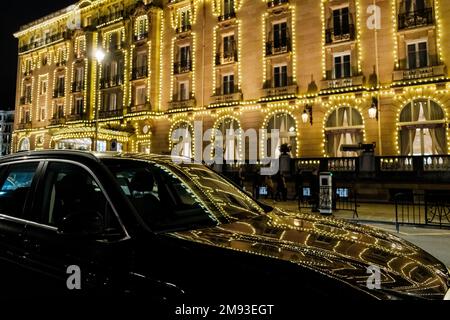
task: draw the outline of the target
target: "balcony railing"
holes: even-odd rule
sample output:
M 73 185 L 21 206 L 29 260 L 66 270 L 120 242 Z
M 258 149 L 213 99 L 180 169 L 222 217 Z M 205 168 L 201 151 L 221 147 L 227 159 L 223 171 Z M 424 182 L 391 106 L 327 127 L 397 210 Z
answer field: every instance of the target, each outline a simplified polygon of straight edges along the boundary
M 232 91 L 233 92 L 225 93 L 224 94 L 224 90 L 225 89 L 221 88 L 216 89 L 215 95 L 212 97 L 214 102 L 213 103 L 217 104 L 233 102 L 240 101 L 242 100 L 242 94 L 243 93 L 239 92 L 238 86 L 235 86 Z
M 238 54 L 237 50 L 233 50 L 229 52 L 227 52 L 217 53 L 216 56 L 216 62 L 215 60 L 216 65 L 220 65 L 224 64 L 233 63 L 238 61 Z
M 176 96 L 175 95 L 170 103 L 169 101 L 169 105 L 170 109 L 190 109 L 195 107 L 196 105 L 196 101 L 192 93 L 191 93 L 189 99 L 181 100 Z
M 53 98 L 57 98 L 64 97 L 65 95 L 65 93 L 64 88 L 58 88 L 54 90 L 53 94 Z
M 350 24 L 349 26 L 348 24 L 348 32 L 335 32 L 335 29 L 332 28 L 326 29 L 326 44 L 336 43 L 338 42 L 355 40 L 355 28 L 354 24 Z
M 148 32 L 144 32 L 136 35 L 134 35 L 134 41 L 138 41 L 143 40 L 148 38 Z
M 77 114 L 73 113 L 67 116 L 67 121 L 70 122 L 83 120 L 83 114 Z
M 412 28 L 420 27 L 434 24 L 433 13 L 433 8 L 425 8 L 425 9 L 412 12 L 403 12 L 398 15 L 398 30 L 402 30 Z
M 285 38 L 287 39 L 280 39 L 276 44 L 274 41 L 270 41 L 266 42 L 266 54 L 267 56 L 291 52 L 292 48 L 291 43 L 291 39 L 289 38 Z
M 410 172 L 414 171 L 413 161 L 413 157 L 408 156 L 404 157 L 398 156 L 400 157 L 382 157 L 378 160 L 380 160 L 379 170 L 383 172 L 391 172 L 395 171 L 400 172 Z
M 22 122 L 18 124 L 17 128 L 19 129 L 17 130 L 23 130 L 30 129 L 32 128 L 32 124 L 31 121 L 22 121 Z
M 56 66 L 58 67 L 62 67 L 66 66 L 67 63 L 66 60 L 63 60 L 56 62 Z
M 145 103 L 143 104 L 135 104 L 129 107 L 129 112 L 132 113 L 148 111 L 151 111 L 151 104 L 149 103 Z
M 424 156 L 423 161 L 424 171 L 433 172 L 450 171 L 450 157 L 446 156 Z
M 176 33 L 182 33 L 186 32 L 191 31 L 192 27 L 190 24 L 185 24 L 187 25 L 182 25 L 182 26 L 177 28 L 176 31 Z
M 274 86 L 273 80 L 267 80 L 263 87 L 263 96 L 268 97 L 277 96 L 296 95 L 298 92 L 298 88 L 297 84 L 293 82 L 293 78 L 289 76 L 286 86 Z
M 148 75 L 148 67 L 146 66 L 141 66 L 133 68 L 132 73 L 132 80 L 138 80 L 136 79 L 146 78 Z
M 32 102 L 31 96 L 23 96 L 21 97 L 20 98 L 20 102 L 19 100 L 20 105 L 22 105 L 31 104 Z
M 123 109 L 121 108 L 122 109 L 108 110 L 101 110 L 99 113 L 99 118 L 103 119 L 110 118 L 120 117 L 123 116 Z
M 83 91 L 83 82 L 81 81 L 79 82 L 73 82 L 72 85 L 72 92 L 75 93 Z
M 192 60 L 185 60 L 187 61 L 182 61 L 174 63 L 174 74 L 178 74 L 187 73 L 192 71 Z
M 219 22 L 230 20 L 236 18 L 236 12 L 232 11 L 232 12 L 225 13 L 225 14 L 218 17 Z
M 269 0 L 267 4 L 268 8 L 272 8 L 283 4 L 288 4 L 289 2 L 289 0 L 271 0 L 270 2 Z
M 358 86 L 362 86 L 364 83 L 364 76 L 362 75 L 358 75 L 360 76 L 355 76 L 343 78 L 336 79 L 322 80 L 322 90 L 341 88 Z
M 400 70 L 394 71 L 393 76 L 393 81 L 412 80 L 417 79 L 430 78 L 438 76 L 442 76 L 446 74 L 446 69 L 445 65 L 437 65 L 439 66 L 434 66 L 415 69 L 409 70 Z
M 24 45 L 19 48 L 19 53 L 27 52 L 28 51 L 43 47 L 50 44 L 63 40 L 65 40 L 70 39 L 70 38 L 72 34 L 69 30 L 64 32 L 58 33 L 38 41 L 33 42 L 29 44 Z
M 119 20 L 125 16 L 125 10 L 121 10 L 108 15 L 104 15 L 98 18 L 97 21 L 96 26 L 103 25 L 110 23 L 114 21 Z
M 100 79 L 100 87 L 101 89 L 105 89 L 115 87 L 122 85 L 123 85 L 124 81 L 124 76 L 123 74 L 119 74 L 109 77 Z
M 62 125 L 66 123 L 66 118 L 63 116 L 54 116 L 50 121 L 50 125 Z

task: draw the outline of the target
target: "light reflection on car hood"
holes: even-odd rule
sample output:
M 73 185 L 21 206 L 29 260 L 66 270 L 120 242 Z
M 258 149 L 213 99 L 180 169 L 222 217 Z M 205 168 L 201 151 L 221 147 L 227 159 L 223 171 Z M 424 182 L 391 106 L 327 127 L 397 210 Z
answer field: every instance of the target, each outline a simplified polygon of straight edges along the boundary
M 426 298 L 442 299 L 448 289 L 448 275 L 445 266 L 432 256 L 415 246 L 395 236 L 371 227 L 362 226 L 331 218 L 302 214 L 292 214 L 276 209 L 269 214 L 252 219 L 223 224 L 216 227 L 192 231 L 173 233 L 172 236 L 186 240 L 269 257 L 291 262 L 310 269 L 364 291 L 377 297 L 381 295 L 367 288 L 368 270 L 369 265 L 379 267 L 381 271 L 381 289 L 386 292 L 392 292 Z

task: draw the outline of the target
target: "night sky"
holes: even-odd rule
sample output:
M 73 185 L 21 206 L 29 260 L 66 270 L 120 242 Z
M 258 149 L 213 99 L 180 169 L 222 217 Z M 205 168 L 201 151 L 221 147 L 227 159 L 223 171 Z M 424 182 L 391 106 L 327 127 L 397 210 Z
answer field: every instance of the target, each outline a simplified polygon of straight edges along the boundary
M 14 38 L 13 33 L 19 30 L 20 26 L 58 10 L 66 7 L 77 2 L 76 0 L 30 0 L 22 1 L 16 0 L 4 2 L 0 14 L 1 31 L 0 36 L 0 47 L 2 75 L 1 79 L 0 98 L 0 109 L 14 109 L 15 100 L 17 61 L 18 40 Z

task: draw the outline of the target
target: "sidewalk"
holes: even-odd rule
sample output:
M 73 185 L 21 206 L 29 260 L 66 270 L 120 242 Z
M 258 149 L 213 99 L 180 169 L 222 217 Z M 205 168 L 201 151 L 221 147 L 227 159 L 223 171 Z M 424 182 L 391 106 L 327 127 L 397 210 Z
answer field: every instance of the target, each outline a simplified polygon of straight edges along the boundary
M 395 206 L 392 204 L 364 203 L 358 203 L 357 211 L 358 213 L 358 218 L 353 219 L 353 212 L 347 211 L 337 210 L 333 212 L 333 216 L 340 219 L 345 219 L 366 221 L 375 222 L 395 224 Z M 312 213 L 310 209 L 303 208 L 301 209 L 298 208 L 298 203 L 296 200 L 284 201 L 286 202 L 279 201 L 275 201 L 268 199 L 262 199 L 262 203 L 263 202 L 271 206 L 275 206 L 284 209 L 292 211 L 297 211 L 301 210 L 302 213 L 307 213 L 318 214 L 320 213 Z

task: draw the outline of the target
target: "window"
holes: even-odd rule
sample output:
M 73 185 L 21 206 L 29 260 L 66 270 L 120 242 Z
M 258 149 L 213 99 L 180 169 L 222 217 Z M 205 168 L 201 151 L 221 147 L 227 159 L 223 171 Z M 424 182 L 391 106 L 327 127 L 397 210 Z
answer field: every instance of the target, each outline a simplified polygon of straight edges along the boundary
M 428 66 L 428 57 L 427 42 L 425 41 L 421 41 L 423 42 L 411 43 L 407 45 L 408 55 L 408 68 L 411 69 L 423 68 Z
M 184 46 L 180 48 L 180 58 L 181 66 L 182 68 L 186 68 L 190 66 L 190 46 Z
M 64 117 L 64 105 L 60 104 L 58 104 L 57 107 L 57 112 L 55 116 L 56 119 L 59 119 Z
M 425 8 L 425 0 L 406 0 L 404 1 L 405 7 L 405 12 L 409 13 L 422 12 Z
M 29 151 L 31 147 L 30 145 L 30 141 L 29 138 L 25 138 L 21 140 L 19 144 L 19 151 Z
M 58 94 L 61 94 L 61 96 L 64 92 L 65 82 L 65 78 L 64 76 L 60 76 L 58 77 L 57 88 Z
M 172 148 L 176 148 L 175 154 L 181 156 L 188 158 L 192 158 L 193 139 L 194 135 L 192 126 L 186 122 L 182 122 L 177 125 L 173 130 L 170 139 Z
M 59 226 L 65 217 L 75 214 L 91 215 L 97 219 L 101 220 L 104 235 L 121 235 L 122 233 L 118 220 L 113 211 L 111 206 L 96 180 L 84 169 L 76 165 L 68 163 L 59 163 L 55 162 L 49 164 L 45 173 L 42 208 L 40 216 L 34 217 L 34 221 L 52 226 Z
M 278 23 L 273 25 L 273 41 L 274 41 L 273 45 L 275 49 L 287 48 L 288 40 L 288 34 L 287 23 L 285 22 L 281 22 L 283 23 Z
M 340 54 L 334 56 L 334 77 L 335 79 L 346 78 L 351 77 L 351 58 L 350 54 Z
M 24 212 L 24 208 L 27 198 L 30 194 L 32 182 L 39 164 L 34 162 L 32 163 L 27 163 L 12 165 L 9 166 L 6 173 L 2 177 L 0 192 L 0 214 L 3 214 L 19 218 L 23 217 Z
M 110 95 L 109 106 L 109 110 L 112 111 L 117 110 L 117 94 L 115 93 L 111 93 Z
M 350 32 L 349 13 L 349 9 L 350 8 L 346 7 L 345 8 L 341 8 L 339 9 L 333 10 L 333 32 L 334 36 L 338 38 L 344 35 L 348 35 Z
M 236 51 L 235 44 L 235 40 L 234 35 L 228 35 L 223 38 L 223 59 L 226 61 L 233 61 L 235 56 Z
M 45 121 L 46 119 L 46 111 L 45 107 L 41 107 L 40 110 L 40 121 Z
M 26 84 L 25 87 L 24 91 L 25 101 L 27 103 L 31 103 L 32 97 L 32 88 L 31 84 Z
M 288 82 L 287 67 L 286 65 L 282 66 L 278 66 L 274 67 L 274 87 L 284 87 L 288 86 Z
M 225 95 L 234 93 L 234 75 L 232 74 L 228 75 L 225 75 L 223 78 L 223 94 Z
M 83 98 L 76 98 L 75 101 L 75 105 L 74 112 L 72 112 L 76 115 L 81 115 L 83 112 Z
M 295 120 L 290 114 L 286 113 L 278 113 L 270 118 L 267 126 L 268 134 L 268 139 L 266 156 L 275 156 L 277 159 L 281 154 L 279 149 L 281 145 L 286 144 L 291 147 L 291 155 L 296 153 L 296 139 L 297 135 L 296 124 Z M 271 134 L 273 130 L 279 130 L 279 140 L 275 142 L 272 142 Z M 271 154 L 273 150 L 276 154 Z
M 106 141 L 100 140 L 98 141 L 97 142 L 97 151 L 100 152 L 106 152 L 107 150 L 106 145 L 107 145 Z
M 406 105 L 400 114 L 399 131 L 399 139 L 401 155 L 440 155 L 447 154 L 447 141 L 446 134 L 445 115 L 443 110 L 438 104 L 431 100 L 427 99 L 417 99 Z
M 186 9 L 188 10 L 182 10 L 180 14 L 181 26 L 183 28 L 189 27 L 191 25 L 190 20 L 190 10 Z
M 179 100 L 182 101 L 189 100 L 189 83 L 187 82 L 180 82 L 179 85 Z
M 46 80 L 42 80 L 40 84 L 40 95 L 45 95 L 47 92 L 47 87 L 48 81 Z
M 146 101 L 146 88 L 145 86 L 141 86 L 136 88 L 136 96 L 135 105 L 144 105 Z
M 345 106 L 346 107 L 340 107 L 331 113 L 327 120 L 325 127 L 326 150 L 329 157 L 352 157 L 357 155 L 353 152 L 345 152 L 341 151 L 341 146 L 348 144 L 358 144 L 363 142 L 363 120 L 361 115 L 357 109 Z
M 224 0 L 224 15 L 231 15 L 235 12 L 234 7 L 234 0 Z
M 76 70 L 75 77 L 76 84 L 81 87 L 84 80 L 84 68 L 80 67 L 79 66 Z
M 237 129 L 238 131 L 240 128 L 238 121 L 232 118 L 223 118 L 218 125 L 217 129 L 221 132 L 222 141 L 223 157 L 225 161 L 231 161 L 240 160 L 241 158 L 239 154 L 239 143 L 242 142 L 242 136 L 238 135 Z M 234 133 L 235 137 L 232 139 L 231 133 Z M 230 135 L 227 141 L 227 134 Z M 215 141 L 218 141 L 217 137 L 215 137 Z
M 148 57 L 146 52 L 140 52 L 137 54 L 136 61 L 136 67 L 142 69 L 140 68 L 145 68 L 147 67 L 147 63 Z
M 124 194 L 128 197 L 138 213 L 139 213 L 147 224 L 156 232 L 166 232 L 211 226 L 215 223 L 201 203 L 199 199 L 186 184 L 176 175 L 165 167 L 143 163 L 138 163 L 134 161 L 106 160 L 107 165 L 113 173 L 121 187 Z

